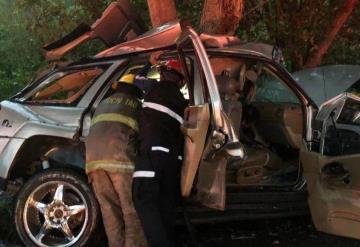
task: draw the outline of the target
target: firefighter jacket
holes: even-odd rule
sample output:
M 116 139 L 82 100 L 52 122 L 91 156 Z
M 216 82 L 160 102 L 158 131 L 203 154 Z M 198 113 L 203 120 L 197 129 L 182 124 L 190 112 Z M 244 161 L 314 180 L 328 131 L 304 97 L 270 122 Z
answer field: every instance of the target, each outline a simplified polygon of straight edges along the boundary
M 140 126 L 140 132 L 139 136 L 140 144 L 140 152 L 135 167 L 135 171 L 133 175 L 133 196 L 134 204 L 142 224 L 149 246 L 159 246 L 163 247 L 172 246 L 174 234 L 173 227 L 176 217 L 176 209 L 179 203 L 180 197 L 180 176 L 184 142 L 184 138 L 180 130 L 180 125 L 183 121 L 183 114 L 186 106 L 186 102 L 178 87 L 171 82 L 161 81 L 153 86 L 145 98 L 139 120 Z
M 187 103 L 177 86 L 171 82 L 164 81 L 155 84 L 149 93 L 145 97 L 139 121 L 141 126 L 139 138 L 140 144 L 140 151 L 136 166 L 136 173 L 133 177 L 141 177 L 141 174 L 152 173 L 157 177 L 156 173 L 157 167 L 161 170 L 160 166 L 171 166 L 171 164 L 162 164 L 160 157 L 163 153 L 154 151 L 163 151 L 176 160 L 180 160 L 183 153 L 184 138 L 180 130 L 180 125 L 183 121 L 183 114 Z M 157 155 L 159 155 L 159 159 L 157 159 Z
M 138 119 L 138 115 L 141 108 L 141 103 L 140 99 L 142 95 L 141 91 L 132 85 L 121 83 L 118 90 L 112 95 L 101 102 L 97 108 L 92 119 L 89 134 L 85 141 L 86 151 L 86 173 L 101 169 L 110 172 L 133 172 L 134 168 L 134 160 L 136 156 L 136 147 L 137 135 L 139 131 Z

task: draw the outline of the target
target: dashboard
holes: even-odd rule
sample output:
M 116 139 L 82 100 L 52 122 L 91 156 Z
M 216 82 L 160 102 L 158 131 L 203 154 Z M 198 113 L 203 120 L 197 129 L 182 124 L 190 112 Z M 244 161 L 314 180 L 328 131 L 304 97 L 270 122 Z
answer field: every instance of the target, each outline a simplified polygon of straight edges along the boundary
M 319 145 L 319 150 L 322 154 L 330 156 L 356 154 L 360 153 L 360 98 L 355 95 L 347 93 L 345 93 L 327 102 L 321 107 L 315 120 L 314 131 L 318 133 L 317 137 Z

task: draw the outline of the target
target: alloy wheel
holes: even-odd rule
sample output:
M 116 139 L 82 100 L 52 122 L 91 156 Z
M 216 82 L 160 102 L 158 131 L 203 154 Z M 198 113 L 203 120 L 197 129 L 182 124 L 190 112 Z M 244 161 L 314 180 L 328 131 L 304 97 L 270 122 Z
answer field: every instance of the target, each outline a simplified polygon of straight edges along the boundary
M 23 221 L 26 233 L 27 233 L 32 241 L 38 246 L 42 246 L 46 247 L 51 246 L 55 246 L 64 247 L 71 246 L 79 240 L 84 232 L 88 219 L 88 207 L 85 199 L 81 192 L 76 187 L 69 183 L 62 181 L 61 182 L 51 181 L 38 186 L 30 195 L 26 201 L 23 213 Z

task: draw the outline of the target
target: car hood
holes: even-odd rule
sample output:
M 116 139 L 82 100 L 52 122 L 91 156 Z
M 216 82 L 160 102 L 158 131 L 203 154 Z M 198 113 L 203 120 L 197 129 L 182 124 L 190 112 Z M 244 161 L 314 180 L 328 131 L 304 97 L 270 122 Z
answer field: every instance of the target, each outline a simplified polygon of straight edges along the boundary
M 346 91 L 355 83 L 360 80 L 360 65 L 333 65 L 329 66 L 326 66 L 303 70 L 295 72 L 292 75 L 295 80 L 303 89 L 314 102 L 315 102 L 318 107 L 328 100 Z

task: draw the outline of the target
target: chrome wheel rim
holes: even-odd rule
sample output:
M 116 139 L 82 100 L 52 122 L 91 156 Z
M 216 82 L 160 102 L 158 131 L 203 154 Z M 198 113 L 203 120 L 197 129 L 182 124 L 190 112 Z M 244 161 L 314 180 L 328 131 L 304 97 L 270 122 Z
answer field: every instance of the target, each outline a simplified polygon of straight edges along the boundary
M 69 183 L 61 181 L 50 181 L 38 186 L 30 195 L 26 201 L 23 213 L 23 221 L 26 232 L 30 238 L 36 245 L 44 247 L 53 246 L 64 247 L 71 246 L 77 242 L 80 239 L 84 232 L 88 221 L 88 206 L 82 193 L 73 185 Z

